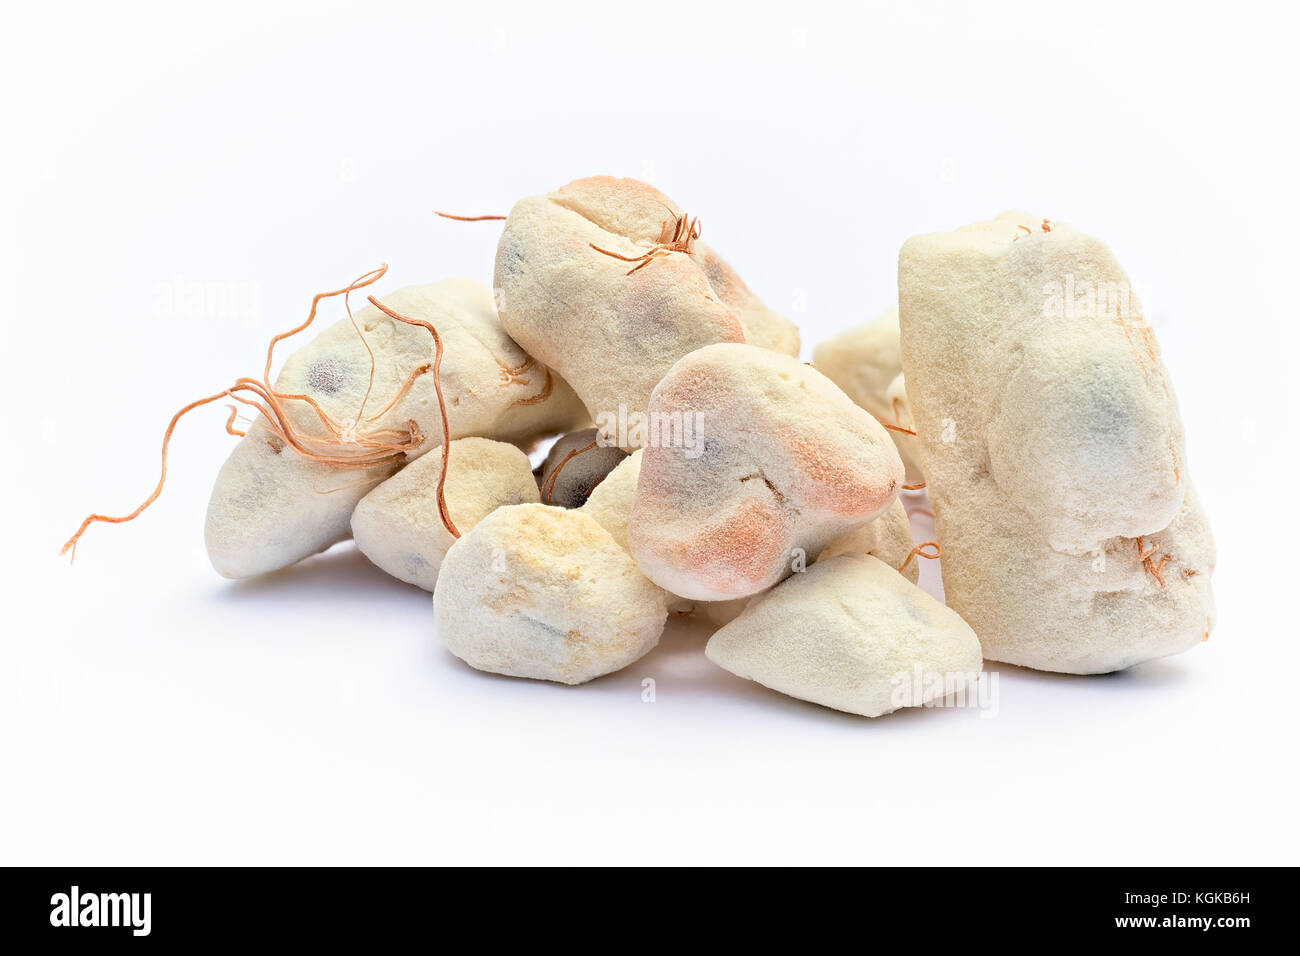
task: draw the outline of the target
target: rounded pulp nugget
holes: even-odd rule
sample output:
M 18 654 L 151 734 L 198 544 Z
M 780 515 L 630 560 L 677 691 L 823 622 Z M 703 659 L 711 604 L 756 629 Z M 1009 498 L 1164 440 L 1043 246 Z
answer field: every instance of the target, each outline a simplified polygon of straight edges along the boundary
M 830 541 L 879 515 L 895 498 L 903 479 L 903 465 L 884 428 L 822 374 L 794 359 L 749 345 L 721 344 L 700 349 L 676 363 L 655 390 L 650 407 L 651 430 L 658 438 L 645 449 L 629 527 L 630 548 L 639 566 L 656 583 L 675 594 L 696 600 L 723 600 L 751 595 L 771 586 L 795 568 L 811 561 Z M 688 416 L 698 421 L 698 439 L 686 448 L 675 446 L 654 424 Z
M 310 461 L 283 444 L 265 425 L 254 422 L 220 470 L 208 505 L 205 538 L 213 568 L 227 577 L 242 578 L 280 569 L 348 538 L 351 512 L 361 496 L 401 466 L 341 467 Z M 488 288 L 466 279 L 452 279 L 429 285 L 404 287 L 379 299 L 391 309 L 437 327 L 445 346 L 441 375 L 452 439 L 474 434 L 519 443 L 581 424 L 587 417 L 571 390 L 551 371 L 529 356 L 500 328 Z M 386 429 L 404 431 L 413 420 L 425 439 L 410 459 L 441 445 L 441 420 L 431 371 L 415 376 L 405 394 L 385 410 L 417 368 L 433 363 L 435 347 L 428 330 L 395 321 L 371 305 L 355 312 L 356 327 L 346 318 L 329 327 L 289 357 L 275 384 L 279 392 L 308 396 L 337 421 L 364 434 Z M 294 400 L 285 405 L 302 431 L 313 436 L 327 434 L 309 404 Z M 374 379 L 371 385 L 371 352 L 374 357 Z
M 714 634 L 705 648 L 710 660 L 732 673 L 787 695 L 843 711 L 873 718 L 905 706 L 917 706 L 954 693 L 968 693 L 983 667 L 980 646 L 971 628 L 958 615 L 876 558 L 855 553 L 825 559 L 752 600 L 740 616 Z
M 665 626 L 667 611 L 665 593 L 642 575 L 631 558 L 592 517 L 584 513 L 535 503 L 497 509 L 452 545 L 444 560 L 433 598 L 438 634 L 452 653 L 477 669 L 500 674 L 576 684 L 616 671 L 639 659 L 656 646 Z
M 1104 673 L 1190 648 L 1209 635 L 1214 613 L 1209 581 L 1215 557 L 1209 527 L 1191 488 L 1177 404 L 1154 338 L 1124 273 L 1106 245 L 1068 226 L 1016 211 L 960 230 L 913 237 L 900 252 L 899 276 L 902 355 L 940 544 L 945 598 L 975 628 L 988 658 L 1040 669 L 1073 673 Z
M 730 267 L 702 241 L 690 241 L 690 252 L 668 252 L 643 265 L 606 255 L 593 246 L 632 260 L 643 255 L 676 231 L 684 213 L 659 190 L 635 180 L 597 177 L 577 180 L 552 193 L 523 199 L 510 212 L 497 251 L 495 277 L 503 326 L 531 354 L 554 369 L 571 384 L 597 422 L 623 407 L 643 414 L 654 386 L 677 359 L 701 346 L 721 342 L 748 342 L 796 356 L 799 350 L 798 331 L 791 322 L 764 306 Z

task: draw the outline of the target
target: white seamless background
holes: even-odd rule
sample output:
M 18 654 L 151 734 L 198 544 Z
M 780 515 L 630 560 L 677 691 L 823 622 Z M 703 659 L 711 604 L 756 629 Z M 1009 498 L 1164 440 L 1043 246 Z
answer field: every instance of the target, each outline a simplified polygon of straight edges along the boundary
M 1296 7 L 1286 4 L 772 4 L 260 3 L 15 5 L 0 36 L 0 267 L 7 306 L 3 343 L 7 421 L 0 684 L 0 862 L 54 864 L 333 862 L 762 862 L 1163 864 L 1295 862 L 1296 518 L 1288 495 L 1296 461 L 1298 73 Z M 621 673 L 576 689 L 479 675 L 448 656 L 435 637 L 429 597 L 377 572 L 348 545 L 263 581 L 227 583 L 208 567 L 200 534 L 209 485 L 230 444 L 218 408 L 193 416 L 178 429 L 163 499 L 132 526 L 91 528 L 71 570 L 55 554 L 87 510 L 129 511 L 154 484 L 161 431 L 174 408 L 260 367 L 267 336 L 300 320 L 313 294 L 388 261 L 385 289 L 462 274 L 490 283 L 498 223 L 445 223 L 431 212 L 506 213 L 515 199 L 599 172 L 648 178 L 680 202 L 761 297 L 799 322 L 806 348 L 893 302 L 897 248 L 906 237 L 1024 208 L 1107 239 L 1143 294 L 1181 401 L 1192 470 L 1217 536 L 1219 625 L 1208 645 L 1102 679 L 1058 676 L 999 666 L 998 716 L 944 709 L 863 721 L 777 695 L 707 664 L 698 634 L 675 630 L 655 653 Z

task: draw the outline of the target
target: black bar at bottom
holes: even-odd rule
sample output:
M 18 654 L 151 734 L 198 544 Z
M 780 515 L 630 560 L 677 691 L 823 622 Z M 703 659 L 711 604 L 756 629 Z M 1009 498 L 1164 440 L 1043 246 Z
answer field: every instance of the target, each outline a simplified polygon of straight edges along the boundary
M 1168 940 L 1182 946 L 1196 938 L 1231 945 L 1260 930 L 1285 931 L 1291 918 L 1283 911 L 1295 874 L 1284 869 L 861 869 L 808 874 L 717 872 L 691 877 L 665 872 L 543 875 L 535 872 L 439 871 L 418 869 L 50 868 L 6 870 L 8 891 L 0 895 L 0 940 L 146 946 L 152 941 L 214 944 L 259 941 L 375 946 L 419 939 L 429 946 L 452 944 L 473 932 L 481 944 L 498 945 L 512 937 L 550 945 L 572 942 L 640 948 L 678 945 L 686 939 L 674 929 L 700 927 L 709 935 L 693 945 L 737 945 L 752 937 L 772 947 L 789 937 L 802 951 L 841 934 L 857 935 L 868 949 L 898 935 L 920 946 L 1090 940 Z

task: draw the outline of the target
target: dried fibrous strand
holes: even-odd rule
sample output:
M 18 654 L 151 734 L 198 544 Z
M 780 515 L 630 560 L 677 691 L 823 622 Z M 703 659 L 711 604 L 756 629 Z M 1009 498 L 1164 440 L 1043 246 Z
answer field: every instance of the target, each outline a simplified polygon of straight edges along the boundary
M 438 508 L 441 519 L 450 534 L 455 538 L 459 538 L 460 534 L 448 511 L 445 495 L 445 488 L 451 441 L 446 399 L 441 387 L 440 368 L 444 353 L 444 347 L 441 336 L 431 323 L 403 315 L 386 306 L 372 295 L 367 300 L 395 321 L 426 329 L 432 337 L 435 345 L 435 354 L 432 366 L 433 383 L 438 403 L 443 439 L 443 450 L 436 494 Z
M 239 415 L 239 411 L 237 405 L 229 405 L 230 414 L 225 425 L 227 433 L 233 436 L 240 437 L 245 437 L 246 433 L 233 427 Z
M 942 554 L 941 546 L 935 541 L 926 541 L 914 546 L 902 563 L 896 568 L 899 572 L 903 571 L 916 556 L 932 560 L 940 558 Z
M 1051 224 L 1049 219 L 1043 219 L 1040 228 L 1042 232 L 1047 233 L 1051 232 Z M 1028 226 L 1023 224 L 1018 224 L 1016 228 L 1019 230 L 1023 230 L 1026 236 L 1033 234 L 1033 230 Z M 1025 237 L 1017 235 L 1013 241 L 1017 240 Z
M 500 378 L 502 384 L 526 384 L 528 380 L 525 374 L 537 362 L 530 355 L 519 366 L 511 367 L 502 364 L 500 368 Z
M 882 426 L 887 429 L 893 431 L 914 436 L 918 433 L 914 430 L 903 426 L 881 422 Z
M 190 411 L 219 400 L 226 396 L 227 392 L 221 392 L 190 403 L 174 414 L 165 431 L 162 444 L 160 477 L 153 491 L 134 511 L 122 516 L 111 516 L 93 513 L 85 518 L 76 532 L 61 548 L 60 555 L 71 552 L 71 557 L 75 560 L 75 548 L 80 537 L 92 523 L 100 522 L 117 524 L 131 521 L 144 511 L 160 496 L 165 482 L 167 470 L 167 453 L 172 434 L 179 420 Z M 230 431 L 234 413 L 226 425 Z
M 179 420 L 191 411 L 226 397 L 258 411 L 260 424 L 270 432 L 269 442 L 286 444 L 304 459 L 323 465 L 342 468 L 364 468 L 400 463 L 426 440 L 415 420 L 408 420 L 403 427 L 364 432 L 358 430 L 369 395 L 369 387 L 352 425 L 344 426 L 333 418 L 310 396 L 279 391 L 270 382 L 275 345 L 311 327 L 323 299 L 348 295 L 377 281 L 388 271 L 385 264 L 361 276 L 343 288 L 314 295 L 307 318 L 300 325 L 272 337 L 268 345 L 262 379 L 241 376 L 227 389 L 185 405 L 172 418 L 164 433 L 159 480 L 151 495 L 131 513 L 119 516 L 90 514 L 59 552 L 74 554 L 81 535 L 95 522 L 122 523 L 135 519 L 158 498 L 165 483 L 170 439 Z M 295 405 L 306 405 L 324 430 L 324 434 L 311 434 L 298 424 L 290 410 Z M 368 424 L 394 407 L 424 368 L 419 366 L 381 413 L 365 420 Z M 236 413 L 234 408 L 224 427 L 229 434 L 242 437 L 247 433 L 235 428 Z M 374 375 L 374 356 L 360 327 L 352 322 L 371 357 L 371 383 Z M 441 342 L 434 331 L 439 361 L 442 353 Z M 447 433 L 446 413 L 443 407 L 444 441 Z M 398 319 L 405 322 L 432 327 L 414 320 Z
M 1170 559 L 1170 555 L 1166 554 L 1162 555 L 1157 563 L 1153 558 L 1158 550 L 1157 546 L 1144 551 L 1142 545 L 1143 538 L 1139 537 L 1135 542 L 1137 548 L 1138 560 L 1142 565 L 1145 572 L 1151 575 L 1156 581 L 1161 589 L 1166 588 L 1167 584 L 1161 570 Z
M 440 217 L 455 221 L 470 222 L 498 220 L 505 220 L 509 217 L 502 215 L 463 216 L 461 215 L 451 214 L 435 210 L 435 214 Z
M 693 254 L 692 244 L 701 237 L 702 229 L 698 217 L 689 218 L 684 214 L 675 216 L 671 222 L 667 220 L 662 223 L 659 238 L 654 246 L 638 256 L 625 256 L 590 243 L 590 247 L 603 254 L 625 262 L 639 263 L 625 274 L 630 275 L 647 265 L 656 258 L 678 252 L 688 254 Z
M 375 421 L 387 414 L 395 405 L 405 397 L 418 377 L 430 371 L 433 364 L 427 362 L 415 367 L 398 391 L 383 409 L 365 420 L 368 423 Z
M 518 399 L 512 403 L 511 407 L 533 405 L 543 403 L 551 396 L 554 385 L 552 374 L 549 369 L 545 369 L 545 380 L 542 388 L 538 394 L 530 397 Z

